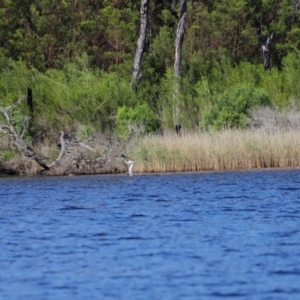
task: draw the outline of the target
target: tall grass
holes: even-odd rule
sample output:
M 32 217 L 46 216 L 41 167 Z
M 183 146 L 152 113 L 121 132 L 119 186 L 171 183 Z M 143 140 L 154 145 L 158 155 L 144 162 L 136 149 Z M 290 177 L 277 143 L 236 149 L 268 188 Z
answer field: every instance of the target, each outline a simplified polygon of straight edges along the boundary
M 167 134 L 163 136 L 149 136 L 140 141 L 135 147 L 131 149 L 131 155 L 135 162 L 135 172 L 170 172 L 193 171 L 222 170 L 230 170 L 247 169 L 279 167 L 284 168 L 300 166 L 300 146 L 299 131 L 291 129 L 286 131 L 280 130 L 271 131 L 255 130 L 227 130 L 219 132 L 187 133 L 180 137 L 174 134 Z

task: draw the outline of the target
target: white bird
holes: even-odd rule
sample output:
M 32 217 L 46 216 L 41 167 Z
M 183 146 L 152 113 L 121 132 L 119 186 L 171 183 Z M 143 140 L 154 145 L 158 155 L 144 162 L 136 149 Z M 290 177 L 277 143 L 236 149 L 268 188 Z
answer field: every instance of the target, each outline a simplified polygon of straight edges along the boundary
M 132 176 L 133 175 L 134 167 L 134 162 L 128 157 L 123 154 L 121 154 L 121 157 L 125 159 L 125 163 L 128 167 L 128 172 L 129 176 Z

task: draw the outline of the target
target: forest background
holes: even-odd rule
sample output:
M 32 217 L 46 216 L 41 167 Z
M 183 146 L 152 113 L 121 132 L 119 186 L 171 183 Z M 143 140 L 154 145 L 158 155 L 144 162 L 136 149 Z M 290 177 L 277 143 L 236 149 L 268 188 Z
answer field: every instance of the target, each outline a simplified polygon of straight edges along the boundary
M 210 0 L 186 1 L 187 6 L 178 95 L 174 96 L 174 60 L 176 32 L 179 16 L 179 1 L 149 0 L 147 32 L 141 65 L 141 78 L 135 88 L 131 85 L 134 54 L 140 29 L 140 1 L 120 0 L 109 1 L 103 0 L 38 0 L 2 0 L 0 7 L 0 99 L 2 108 L 17 103 L 18 115 L 30 117 L 30 124 L 26 138 L 34 143 L 57 141 L 58 131 L 76 132 L 78 138 L 86 139 L 96 132 L 126 141 L 133 135 L 141 135 L 151 132 L 161 132 L 173 128 L 179 122 L 184 130 L 208 131 L 229 128 L 245 128 L 253 124 L 253 111 L 267 105 L 272 111 L 299 110 L 300 98 L 299 72 L 300 68 L 300 0 Z M 273 32 L 272 46 L 270 50 L 271 70 L 265 70 L 262 61 L 262 53 L 257 34 L 257 27 L 261 30 L 263 39 Z M 28 87 L 32 92 L 33 102 L 31 110 L 26 101 L 16 101 L 27 98 Z M 179 113 L 179 119 L 175 121 L 174 112 Z

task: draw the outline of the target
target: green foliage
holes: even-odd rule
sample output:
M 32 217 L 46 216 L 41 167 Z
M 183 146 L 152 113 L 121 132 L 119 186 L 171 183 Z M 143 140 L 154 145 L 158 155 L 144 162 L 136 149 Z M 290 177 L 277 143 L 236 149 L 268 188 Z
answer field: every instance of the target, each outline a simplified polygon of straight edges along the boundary
M 118 137 L 122 139 L 126 139 L 132 134 L 139 136 L 148 133 L 156 131 L 159 127 L 159 124 L 155 114 L 146 103 L 140 104 L 134 107 L 129 107 L 125 106 L 119 107 L 116 117 L 117 125 L 115 130 Z
M 35 71 L 28 70 L 23 62 L 17 62 L 10 59 L 6 60 L 3 56 L 0 56 L 0 75 L 1 73 L 0 82 L 0 86 L 1 104 L 10 104 L 16 101 L 20 97 L 26 94 L 28 85 Z
M 84 124 L 93 126 L 97 130 L 103 130 L 110 129 L 115 125 L 113 117 L 116 113 L 119 106 L 126 105 L 133 105 L 136 101 L 136 96 L 129 84 L 129 78 L 120 78 L 118 74 L 113 72 L 107 73 L 100 70 L 91 68 L 87 57 L 82 57 L 75 62 L 66 64 L 62 70 L 52 69 L 48 69 L 46 73 L 41 73 L 36 70 L 28 70 L 23 62 L 15 62 L 9 59 L 1 70 L 0 68 L 0 96 L 1 102 L 4 106 L 14 103 L 21 97 L 25 100 L 20 104 L 19 109 L 22 114 L 30 116 L 26 102 L 27 90 L 28 87 L 32 88 L 33 94 L 33 103 L 34 113 L 32 123 L 33 134 L 38 137 L 45 135 L 51 138 L 56 136 L 61 129 L 68 130 L 77 127 L 78 124 Z
M 99 14 L 98 19 L 101 20 L 100 28 L 104 36 L 107 41 L 104 48 L 104 56 L 107 63 L 111 65 L 115 64 L 117 65 L 121 63 L 126 56 L 126 51 L 133 51 L 136 40 L 135 35 L 135 28 L 138 18 L 138 11 L 134 11 L 129 7 L 124 7 L 123 9 L 119 9 L 114 7 L 113 3 L 108 1 L 105 7 L 99 10 Z
M 166 26 L 162 26 L 157 36 L 153 40 L 151 53 L 145 57 L 145 64 L 147 67 L 145 70 L 147 78 L 148 76 L 153 81 L 158 81 L 166 72 L 168 68 L 172 66 L 173 62 L 174 48 L 169 46 L 174 44 L 174 30 L 173 30 Z
M 78 125 L 77 131 L 76 133 L 76 137 L 79 141 L 88 142 L 89 140 L 93 138 L 93 133 L 94 135 L 95 131 L 93 127 L 89 125 Z
M 31 133 L 38 138 L 45 137 L 56 138 L 59 130 L 75 130 L 80 124 L 104 132 L 113 132 L 117 124 L 117 131 L 120 136 L 128 135 L 128 126 L 135 126 L 134 131 L 147 131 L 139 122 L 146 120 L 151 131 L 158 127 L 148 119 L 140 120 L 129 109 L 137 110 L 146 105 L 152 120 L 161 119 L 163 127 L 173 128 L 176 108 L 183 128 L 196 128 L 201 124 L 202 128 L 221 128 L 225 126 L 244 126 L 244 118 L 250 108 L 261 102 L 265 103 L 257 93 L 261 91 L 269 99 L 268 103 L 274 107 L 285 108 L 291 100 L 300 103 L 299 73 L 300 59 L 300 21 L 298 8 L 290 1 L 265 0 L 261 1 L 234 0 L 206 1 L 187 1 L 188 6 L 182 55 L 181 79 L 175 82 L 173 73 L 174 47 L 178 16 L 171 8 L 173 1 L 149 1 L 148 28 L 141 69 L 142 78 L 135 92 L 130 87 L 133 58 L 139 29 L 139 2 L 130 0 L 114 1 L 67 0 L 63 1 L 34 0 L 26 1 L 3 1 L 0 11 L 0 105 L 14 104 L 20 97 L 26 97 L 28 86 L 33 90 L 34 113 L 31 125 Z M 257 26 L 261 27 L 264 38 L 271 32 L 275 32 L 271 51 L 271 72 L 265 72 L 255 30 Z M 24 100 L 20 105 L 19 110 L 22 116 L 29 116 L 28 108 Z M 118 115 L 118 109 L 124 109 L 126 117 Z
M 1 150 L 0 153 L 0 157 L 2 161 L 8 161 L 14 158 L 17 154 L 14 150 L 10 149 L 3 149 L 5 150 Z
M 173 70 L 169 69 L 168 69 L 165 76 L 162 81 L 161 86 L 160 98 L 161 113 L 163 122 L 163 126 L 169 128 L 174 126 L 174 115 L 173 117 L 175 107 L 174 98 L 174 77 Z
M 22 1 L 3 1 L 0 11 L 0 38 L 1 52 L 12 59 L 25 61 L 27 66 L 44 72 L 49 68 L 62 68 L 64 64 L 86 53 L 90 56 L 94 66 L 109 70 L 112 65 L 117 65 L 131 61 L 135 49 L 139 23 L 139 2 L 130 0 L 126 1 L 94 1 L 84 0 L 80 1 L 70 0 L 60 1 L 38 0 Z M 270 32 L 274 32 L 276 41 L 272 50 L 272 56 L 273 64 L 280 68 L 281 61 L 293 47 L 299 48 L 299 28 L 300 22 L 298 6 L 295 1 L 280 1 L 266 0 L 262 1 L 230 0 L 219 1 L 187 1 L 189 15 L 186 20 L 183 55 L 183 65 L 184 73 L 192 72 L 196 76 L 203 76 L 203 72 L 210 71 L 211 64 L 225 56 L 236 63 L 243 61 L 258 63 L 260 59 L 255 31 L 255 26 L 262 26 L 263 36 Z M 166 70 L 173 58 L 174 51 L 173 47 L 178 17 L 171 8 L 173 1 L 155 1 L 149 3 L 148 33 L 146 53 L 152 58 L 143 65 L 151 64 L 155 70 Z
M 285 92 L 290 98 L 297 99 L 299 104 L 300 104 L 300 86 L 299 82 L 300 68 L 300 51 L 298 50 L 294 50 L 289 53 L 283 60 L 283 68 L 284 86 Z
M 200 127 L 207 129 L 215 129 L 230 128 L 235 127 L 242 128 L 246 125 L 245 121 L 245 117 L 249 115 L 250 109 L 260 106 L 265 106 L 270 104 L 269 98 L 263 90 L 256 88 L 243 84 L 238 84 L 238 85 L 216 98 L 216 100 L 212 106 L 206 109 L 203 113 L 201 122 Z

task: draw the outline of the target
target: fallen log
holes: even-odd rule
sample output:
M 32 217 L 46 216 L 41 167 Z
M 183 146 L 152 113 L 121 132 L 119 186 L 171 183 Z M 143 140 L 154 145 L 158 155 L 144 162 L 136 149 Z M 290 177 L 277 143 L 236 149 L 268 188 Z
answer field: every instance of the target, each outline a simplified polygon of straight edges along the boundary
M 87 174 L 96 173 L 103 169 L 105 173 L 115 170 L 111 163 L 112 161 L 111 156 L 103 155 L 93 160 L 89 159 L 88 155 L 84 155 L 84 151 L 95 152 L 97 151 L 90 146 L 82 142 L 74 141 L 69 141 L 67 144 L 64 138 L 65 132 L 60 130 L 60 151 L 58 157 L 54 160 L 36 152 L 33 146 L 25 140 L 25 136 L 28 131 L 30 118 L 25 116 L 22 117 L 18 107 L 22 99 L 20 99 L 16 104 L 5 107 L 0 107 L 0 133 L 5 136 L 9 143 L 10 147 L 18 151 L 23 158 L 35 161 L 40 168 L 39 173 L 46 174 L 60 175 L 74 173 L 80 173 Z M 69 147 L 74 149 L 68 153 L 67 149 Z

